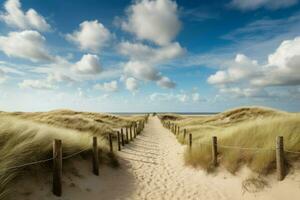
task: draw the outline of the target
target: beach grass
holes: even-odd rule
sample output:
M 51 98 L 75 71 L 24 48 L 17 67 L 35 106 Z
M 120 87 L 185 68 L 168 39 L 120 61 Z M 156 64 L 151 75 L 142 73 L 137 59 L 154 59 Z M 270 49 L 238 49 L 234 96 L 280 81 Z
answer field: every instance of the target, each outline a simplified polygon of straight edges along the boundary
M 191 133 L 193 137 L 193 143 L 192 148 L 185 151 L 185 160 L 188 165 L 196 166 L 200 166 L 209 171 L 212 169 L 212 136 L 217 136 L 218 140 L 218 162 L 228 170 L 233 173 L 237 172 L 241 166 L 246 165 L 252 170 L 261 174 L 268 174 L 275 170 L 275 152 L 276 136 L 284 136 L 284 150 L 300 152 L 300 113 L 290 113 L 267 108 L 255 107 L 248 107 L 246 108 L 238 108 L 215 115 L 209 116 L 182 116 L 166 114 L 159 117 L 163 120 L 174 123 L 181 127 L 181 130 L 186 129 L 187 133 Z M 286 152 L 285 155 L 287 166 L 292 166 L 293 163 L 300 158 L 300 154 L 295 154 Z M 182 133 L 177 136 L 179 142 L 183 144 L 187 144 L 187 138 L 184 139 Z M 229 146 L 234 148 L 227 148 Z
M 109 152 L 107 139 L 106 135 L 110 133 L 115 133 L 114 129 L 120 128 L 132 124 L 134 121 L 143 119 L 144 116 L 131 116 L 123 117 L 104 114 L 83 112 L 78 112 L 67 110 L 55 110 L 57 111 L 29 113 L 17 112 L 12 113 L 4 112 L 0 112 L 0 195 L 0 199 L 7 199 L 12 190 L 15 181 L 18 177 L 27 167 L 12 169 L 13 167 L 22 165 L 28 163 L 45 159 L 52 158 L 52 145 L 54 139 L 61 139 L 63 144 L 63 156 L 67 156 L 82 150 L 88 149 L 86 153 L 90 153 L 90 149 L 92 142 L 92 136 L 98 136 L 98 144 L 101 150 L 99 156 L 100 161 L 109 165 L 118 166 L 117 158 Z M 51 168 L 51 161 L 48 161 L 37 166 Z

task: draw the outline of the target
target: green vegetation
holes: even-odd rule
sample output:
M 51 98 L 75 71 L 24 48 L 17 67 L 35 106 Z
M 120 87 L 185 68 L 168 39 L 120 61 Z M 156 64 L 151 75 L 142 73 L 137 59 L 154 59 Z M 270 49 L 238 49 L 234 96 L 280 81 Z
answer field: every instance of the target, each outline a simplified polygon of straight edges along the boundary
M 98 135 L 98 142 L 101 149 L 99 156 L 102 163 L 117 165 L 118 163 L 116 158 L 113 154 L 109 153 L 106 134 L 113 132 L 113 129 L 120 128 L 130 124 L 134 121 L 143 119 L 143 116 L 123 117 L 113 116 L 104 114 L 77 112 L 66 110 L 58 110 L 50 112 L 26 113 L 19 112 L 15 113 L 0 112 L 0 195 L 0 199 L 6 199 L 11 190 L 14 182 L 20 173 L 28 167 L 9 169 L 13 167 L 40 160 L 47 159 L 52 157 L 52 143 L 54 139 L 61 139 L 63 143 L 63 157 L 91 147 L 91 135 Z M 47 163 L 37 164 L 37 167 L 51 167 L 51 164 Z
M 264 108 L 251 107 L 253 108 L 239 108 L 215 115 L 211 116 L 188 116 L 166 115 L 159 116 L 165 121 L 170 121 L 180 126 L 181 130 L 186 129 L 188 133 L 192 133 L 193 137 L 193 145 L 191 150 L 186 150 L 185 155 L 185 159 L 186 163 L 195 166 L 200 166 L 208 170 L 212 170 L 211 161 L 211 136 L 218 136 L 218 151 L 219 163 L 227 168 L 230 172 L 235 173 L 242 165 L 246 165 L 254 171 L 259 173 L 266 174 L 275 169 L 275 144 L 276 136 L 284 136 L 284 142 L 285 150 L 294 151 L 300 151 L 300 113 L 290 113 Z M 300 158 L 300 154 L 286 153 L 286 160 L 291 166 L 293 162 Z M 182 132 L 178 137 L 178 142 L 185 143 Z M 246 149 L 230 148 L 225 148 L 228 146 L 241 147 Z M 259 148 L 257 151 L 251 148 Z

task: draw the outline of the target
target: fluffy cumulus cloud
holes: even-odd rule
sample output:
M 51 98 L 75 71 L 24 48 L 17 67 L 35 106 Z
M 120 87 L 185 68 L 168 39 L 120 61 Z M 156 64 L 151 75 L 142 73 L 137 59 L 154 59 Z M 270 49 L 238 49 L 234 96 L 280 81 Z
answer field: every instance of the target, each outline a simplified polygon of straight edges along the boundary
M 281 87 L 288 86 L 300 86 L 300 37 L 297 37 L 292 40 L 283 41 L 273 54 L 270 54 L 266 63 L 267 64 L 258 64 L 257 61 L 250 59 L 244 55 L 237 55 L 235 60 L 224 70 L 219 70 L 208 78 L 208 83 L 213 84 L 219 87 L 220 92 L 233 94 L 239 97 L 265 97 L 274 96 L 274 94 L 271 95 L 267 90 L 273 86 L 277 86 Z
M 154 63 L 159 63 L 167 61 L 178 57 L 184 54 L 185 50 L 185 49 L 182 48 L 178 42 L 175 42 L 159 48 L 153 48 L 149 46 L 139 43 L 131 43 L 127 41 L 128 42 L 122 42 L 118 45 L 118 49 L 121 54 L 127 56 L 132 60 L 140 60 L 149 62 Z
M 165 77 L 161 77 L 160 80 L 157 81 L 157 83 L 160 87 L 165 88 L 174 88 L 176 85 L 176 83 L 172 81 L 167 77 L 163 76 Z
M 117 81 L 113 81 L 109 82 L 105 82 L 102 84 L 97 84 L 93 87 L 96 89 L 102 90 L 106 92 L 114 92 L 118 90 L 118 85 Z
M 159 45 L 165 45 L 170 43 L 176 36 L 180 29 L 181 24 L 178 18 L 177 4 L 173 1 L 169 0 L 143 0 L 139 1 L 136 1 L 136 3 L 129 7 L 127 11 L 128 17 L 127 21 L 122 22 L 122 27 L 123 29 L 136 35 L 138 39 L 143 39 L 151 41 Z
M 22 88 L 26 89 L 30 88 L 33 89 L 46 90 L 50 90 L 55 89 L 55 86 L 47 81 L 43 80 L 33 80 L 29 79 L 27 80 L 23 80 L 23 82 L 19 83 L 19 87 Z
M 16 32 L 11 32 L 6 36 L 0 36 L 0 50 L 4 52 L 7 56 L 16 57 L 30 60 L 34 62 L 41 61 L 50 61 L 54 59 L 48 52 L 45 47 L 44 43 L 45 39 L 39 32 L 30 30 L 24 30 L 26 31 Z
M 101 72 L 101 66 L 99 58 L 97 55 L 87 54 L 85 55 L 83 55 L 83 56 L 80 61 L 79 61 L 73 66 L 75 71 L 78 73 L 89 74 L 96 74 Z
M 248 77 L 250 76 L 254 76 L 257 71 L 258 67 L 258 65 L 257 61 L 249 59 L 249 58 L 242 54 L 238 54 L 235 59 L 234 61 L 229 63 L 230 65 L 226 70 L 222 70 L 218 71 L 213 75 L 212 75 L 208 78 L 208 82 L 212 84 L 220 84 L 233 83 Z
M 230 4 L 232 7 L 243 10 L 254 10 L 263 7 L 269 9 L 277 9 L 289 7 L 294 5 L 298 3 L 298 0 L 232 0 Z
M 269 86 L 276 85 L 280 86 L 289 85 L 300 85 L 300 36 L 292 40 L 287 40 L 281 43 L 281 44 L 273 54 L 269 55 L 268 60 L 268 64 L 263 67 L 263 76 L 252 80 L 252 84 L 256 85 L 265 86 Z
M 132 92 L 133 92 L 137 91 L 139 86 L 138 84 L 138 80 L 132 77 L 130 77 L 126 79 L 125 82 L 126 89 Z
M 50 26 L 46 21 L 43 16 L 39 14 L 33 9 L 32 8 L 25 12 L 22 11 L 21 6 L 20 0 L 7 0 L 4 5 L 5 12 L 2 14 L 0 14 L 0 20 L 4 21 L 7 24 L 11 26 L 16 27 L 20 29 L 33 29 L 41 31 L 49 31 L 51 27 Z
M 127 75 L 132 76 L 141 80 L 156 81 L 157 81 L 160 79 L 160 75 L 157 70 L 153 68 L 150 64 L 146 62 L 136 61 L 130 61 L 126 63 L 125 66 L 124 70 Z
M 79 30 L 74 31 L 72 34 L 67 34 L 66 36 L 67 40 L 68 40 L 78 45 L 81 50 L 89 51 L 94 52 L 99 52 L 107 43 L 111 37 L 111 33 L 108 29 L 104 27 L 104 25 L 96 20 L 92 21 L 85 21 L 80 24 Z

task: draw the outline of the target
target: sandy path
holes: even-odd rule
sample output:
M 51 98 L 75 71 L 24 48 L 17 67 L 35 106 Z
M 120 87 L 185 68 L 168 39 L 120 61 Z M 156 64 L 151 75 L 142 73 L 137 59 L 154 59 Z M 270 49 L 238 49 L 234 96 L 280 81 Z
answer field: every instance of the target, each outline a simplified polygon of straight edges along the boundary
M 157 117 L 150 117 L 149 121 L 141 135 L 132 143 L 124 148 L 120 154 L 123 159 L 122 164 L 127 169 L 128 173 L 133 175 L 132 191 L 115 199 L 120 199 L 142 200 L 140 199 L 155 200 L 197 200 L 201 199 L 210 200 L 239 200 L 243 199 L 248 200 L 273 200 L 286 198 L 287 196 L 291 199 L 298 199 L 300 194 L 300 178 L 299 174 L 295 174 L 290 177 L 287 177 L 285 181 L 277 182 L 274 176 L 269 178 L 270 185 L 262 191 L 257 193 L 248 193 L 243 191 L 242 186 L 243 179 L 247 178 L 251 172 L 245 168 L 235 176 L 221 169 L 215 174 L 208 175 L 202 169 L 195 169 L 184 165 L 183 153 L 186 147 L 178 143 L 174 135 L 168 129 L 164 128 Z
M 120 197 L 120 199 L 164 199 L 168 200 L 173 199 L 216 199 L 214 200 L 231 199 L 224 190 L 220 190 L 212 181 L 207 178 L 203 179 L 204 176 L 206 176 L 203 172 L 184 166 L 183 153 L 185 147 L 179 144 L 176 140 L 175 136 L 162 126 L 158 118 L 150 116 L 149 121 L 141 135 L 131 144 L 124 148 L 120 154 L 123 159 L 127 160 L 124 164 L 128 170 L 132 172 L 136 183 L 133 192 L 127 197 Z
M 101 166 L 100 171 L 100 176 L 94 176 L 91 172 L 91 164 L 90 160 L 75 159 L 70 161 L 69 166 L 64 167 L 69 170 L 63 173 L 63 197 L 55 197 L 51 191 L 51 173 L 33 171 L 32 174 L 21 179 L 16 186 L 16 190 L 13 200 L 34 200 L 38 199 L 53 200 L 80 200 L 84 199 L 91 200 L 97 199 L 114 200 L 202 200 L 281 200 L 287 198 L 291 200 L 299 199 L 300 193 L 300 174 L 297 172 L 289 174 L 284 181 L 278 182 L 274 176 L 268 177 L 269 186 L 262 191 L 257 193 L 242 192 L 242 181 L 249 176 L 249 170 L 244 169 L 234 176 L 219 168 L 217 173 L 208 175 L 202 169 L 195 169 L 184 165 L 183 155 L 185 146 L 178 143 L 175 137 L 168 129 L 164 128 L 157 117 L 150 117 L 143 132 L 132 142 L 124 147 L 119 153 L 121 168 L 115 169 L 105 166 Z

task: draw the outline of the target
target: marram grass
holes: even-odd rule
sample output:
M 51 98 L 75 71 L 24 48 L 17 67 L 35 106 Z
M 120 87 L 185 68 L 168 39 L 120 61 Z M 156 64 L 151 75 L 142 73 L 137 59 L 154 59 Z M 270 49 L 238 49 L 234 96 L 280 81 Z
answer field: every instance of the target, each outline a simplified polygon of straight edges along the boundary
M 185 117 L 175 118 L 172 122 L 187 130 L 187 133 L 192 133 L 193 137 L 193 144 L 191 150 L 187 148 L 185 155 L 185 160 L 187 164 L 195 166 L 200 166 L 208 170 L 212 170 L 211 162 L 212 158 L 211 141 L 212 136 L 217 136 L 218 140 L 218 160 L 219 164 L 225 166 L 230 172 L 235 173 L 242 165 L 246 165 L 255 172 L 266 174 L 272 172 L 275 168 L 275 152 L 276 136 L 284 136 L 284 146 L 285 150 L 300 152 L 300 114 L 283 112 L 265 108 L 254 108 L 239 108 L 212 116 Z M 285 157 L 286 161 L 289 166 L 300 158 L 300 154 L 285 153 Z M 187 143 L 183 139 L 182 131 L 177 140 L 182 143 Z M 230 148 L 225 148 L 221 146 L 228 146 L 241 147 L 246 149 Z M 168 116 L 161 116 L 162 119 L 168 120 Z
M 40 160 L 47 159 L 52 157 L 52 145 L 54 139 L 61 139 L 63 144 L 63 157 L 91 147 L 93 134 L 98 136 L 98 144 L 101 149 L 100 160 L 105 163 L 117 164 L 116 158 L 109 152 L 106 138 L 106 134 L 112 132 L 114 128 L 118 128 L 130 124 L 134 120 L 142 119 L 142 116 L 128 117 L 120 117 L 94 113 L 86 113 L 62 110 L 57 111 L 34 113 L 11 113 L 1 112 L 0 117 L 0 199 L 7 199 L 12 190 L 14 181 L 17 180 L 19 174 L 27 168 L 9 169 L 9 168 Z M 51 160 L 49 164 L 38 164 L 37 167 L 51 167 Z

